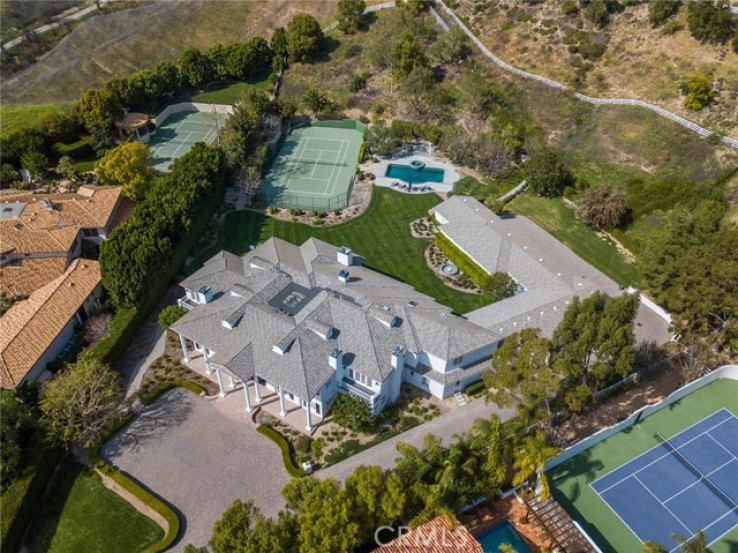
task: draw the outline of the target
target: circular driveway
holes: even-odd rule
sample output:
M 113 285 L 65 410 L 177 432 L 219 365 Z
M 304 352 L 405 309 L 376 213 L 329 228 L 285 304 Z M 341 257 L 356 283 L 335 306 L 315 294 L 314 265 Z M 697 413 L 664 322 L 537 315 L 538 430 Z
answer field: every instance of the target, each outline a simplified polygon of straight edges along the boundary
M 113 465 L 130 475 L 172 505 L 181 517 L 182 528 L 174 549 L 180 552 L 188 542 L 198 546 L 206 545 L 213 524 L 235 499 L 250 500 L 268 516 L 274 516 L 285 505 L 279 491 L 290 478 L 283 465 L 280 451 L 277 446 L 252 428 L 222 415 L 208 402 L 183 389 L 176 389 L 163 394 L 128 425 L 104 445 L 100 455 Z

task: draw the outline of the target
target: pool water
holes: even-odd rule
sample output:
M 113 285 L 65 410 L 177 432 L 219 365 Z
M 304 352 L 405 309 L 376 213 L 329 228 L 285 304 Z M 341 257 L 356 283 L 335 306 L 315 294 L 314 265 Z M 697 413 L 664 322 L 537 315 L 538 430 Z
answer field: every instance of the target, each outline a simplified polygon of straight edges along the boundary
M 444 181 L 444 169 L 424 167 L 417 169 L 409 165 L 389 164 L 385 176 L 389 178 L 395 178 L 408 183 L 420 183 L 429 182 L 440 183 Z
M 506 521 L 488 530 L 476 538 L 481 545 L 485 553 L 530 553 L 530 550 L 520 536 L 509 522 Z M 509 548 L 501 549 L 502 544 L 509 546 Z

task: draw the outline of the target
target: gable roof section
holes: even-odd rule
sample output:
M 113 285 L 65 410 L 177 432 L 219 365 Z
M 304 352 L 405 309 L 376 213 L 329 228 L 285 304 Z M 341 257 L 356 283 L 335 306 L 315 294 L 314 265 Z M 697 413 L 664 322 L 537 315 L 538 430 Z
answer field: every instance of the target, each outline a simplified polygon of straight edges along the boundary
M 83 259 L 76 259 L 64 274 L 36 291 L 27 299 L 14 304 L 0 319 L 0 379 L 3 388 L 16 387 L 28 373 L 80 307 L 100 282 L 99 262 Z
M 67 266 L 67 258 L 63 256 L 55 256 L 53 257 L 26 258 L 19 259 L 0 267 L 0 293 L 18 297 L 27 297 L 46 284 L 62 275 L 65 271 Z

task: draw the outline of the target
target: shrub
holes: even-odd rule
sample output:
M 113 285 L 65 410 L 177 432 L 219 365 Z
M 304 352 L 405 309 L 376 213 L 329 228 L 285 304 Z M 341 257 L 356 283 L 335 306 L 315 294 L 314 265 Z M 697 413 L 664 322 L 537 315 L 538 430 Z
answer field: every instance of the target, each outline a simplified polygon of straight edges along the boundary
M 681 4 L 680 0 L 652 0 L 649 4 L 648 8 L 650 24 L 654 27 L 661 25 L 678 12 Z
M 691 110 L 698 111 L 704 108 L 713 98 L 715 93 L 711 85 L 711 77 L 700 75 L 693 75 L 683 88 L 687 93 L 684 103 L 685 107 Z
M 181 307 L 177 305 L 171 305 L 163 308 L 158 317 L 158 321 L 164 332 L 168 329 L 179 319 L 186 314 L 186 311 Z
M 342 427 L 357 431 L 362 431 L 368 428 L 371 415 L 369 407 L 366 402 L 355 396 L 349 393 L 339 395 L 332 408 L 332 413 L 334 422 Z
M 323 453 L 323 449 L 325 441 L 324 438 L 317 438 L 311 441 L 310 448 L 314 456 L 318 458 L 322 457 Z
M 662 28 L 661 33 L 664 35 L 671 35 L 683 29 L 684 25 L 680 21 L 676 20 L 671 20 L 666 23 Z
M 294 477 L 299 477 L 304 475 L 303 470 L 294 464 L 290 450 L 289 444 L 283 436 L 269 426 L 261 424 L 257 428 L 257 432 L 258 432 L 276 443 L 282 452 L 282 457 L 285 468 L 290 475 Z
M 305 435 L 300 434 L 294 442 L 294 446 L 297 453 L 302 454 L 306 454 L 310 451 L 311 447 L 311 438 Z
M 465 391 L 463 392 L 472 397 L 479 397 L 484 394 L 488 390 L 483 380 L 480 380 L 466 387 Z

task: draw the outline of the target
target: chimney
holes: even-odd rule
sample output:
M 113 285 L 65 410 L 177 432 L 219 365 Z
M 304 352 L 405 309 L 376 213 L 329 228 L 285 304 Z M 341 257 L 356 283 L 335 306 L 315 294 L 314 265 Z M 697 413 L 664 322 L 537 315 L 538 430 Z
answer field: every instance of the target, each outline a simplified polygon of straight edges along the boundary
M 343 283 L 346 284 L 350 281 L 350 275 L 349 271 L 344 269 L 339 272 L 338 276 L 338 280 Z
M 391 359 L 391 364 L 394 368 L 398 369 L 402 369 L 404 365 L 404 355 L 406 351 L 403 346 L 398 345 L 392 350 Z
M 353 258 L 353 254 L 352 250 L 342 245 L 337 252 L 337 261 L 341 264 L 348 267 L 352 265 L 354 260 Z
M 329 364 L 331 368 L 337 371 L 343 369 L 343 353 L 341 349 L 337 347 L 332 348 L 329 354 Z

